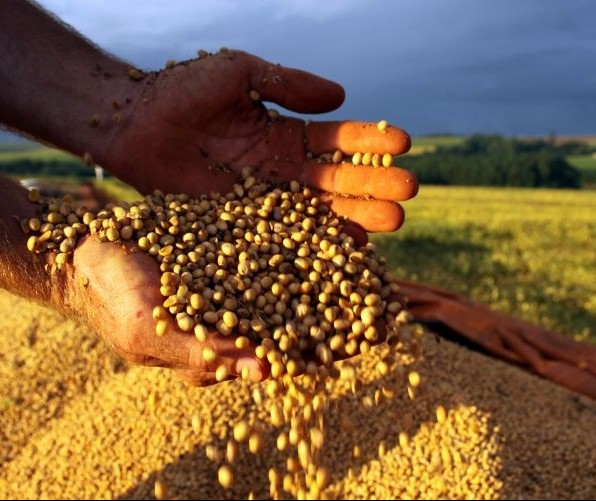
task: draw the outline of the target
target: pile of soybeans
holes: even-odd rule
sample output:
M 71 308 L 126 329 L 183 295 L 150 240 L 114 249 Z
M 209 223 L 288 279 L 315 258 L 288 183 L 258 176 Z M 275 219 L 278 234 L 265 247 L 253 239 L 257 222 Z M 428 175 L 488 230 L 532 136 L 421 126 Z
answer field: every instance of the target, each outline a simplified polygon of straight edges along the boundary
M 228 195 L 213 194 L 196 199 L 157 192 L 138 203 L 111 205 L 95 213 L 74 207 L 67 201 L 42 202 L 43 215 L 27 223 L 31 252 L 57 251 L 53 272 L 59 273 L 81 236 L 91 233 L 108 242 L 128 242 L 155 257 L 160 267 L 163 304 L 155 306 L 156 335 L 166 335 L 173 324 L 204 342 L 214 329 L 222 335 L 237 335 L 237 346 L 256 345 L 255 354 L 271 363 L 271 379 L 262 383 L 249 382 L 247 375 L 233 381 L 222 364 L 216 372 L 219 385 L 191 389 L 166 370 L 130 367 L 115 359 L 89 331 L 54 313 L 3 293 L 6 313 L 0 320 L 1 331 L 11 332 L 0 350 L 2 433 L 0 498 L 284 498 L 315 499 L 514 498 L 533 497 L 588 498 L 596 496 L 596 440 L 591 432 L 596 422 L 596 403 L 516 369 L 452 344 L 409 323 L 396 287 L 374 245 L 358 246 L 315 195 L 295 182 L 279 188 L 265 184 L 247 173 Z M 218 353 L 205 349 L 203 356 L 216 362 Z

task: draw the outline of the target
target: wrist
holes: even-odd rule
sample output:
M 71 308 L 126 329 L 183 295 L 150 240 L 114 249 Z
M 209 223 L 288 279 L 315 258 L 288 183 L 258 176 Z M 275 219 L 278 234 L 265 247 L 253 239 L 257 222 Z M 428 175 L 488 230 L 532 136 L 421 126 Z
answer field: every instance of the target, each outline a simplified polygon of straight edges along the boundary
M 40 141 L 71 152 L 88 160 L 100 163 L 111 137 L 115 135 L 130 109 L 138 82 L 129 75 L 130 65 L 102 51 L 68 27 L 59 22 L 32 2 L 0 2 L 0 17 L 4 22 L 0 23 L 0 50 L 3 59 L 0 74 L 0 123 Z
M 142 73 L 127 64 L 116 78 L 112 79 L 102 90 L 101 103 L 97 106 L 98 112 L 91 115 L 89 124 L 88 133 L 81 156 L 88 152 L 91 156 L 93 163 L 101 166 L 120 179 L 127 181 L 126 174 L 128 159 L 125 152 L 119 151 L 117 145 L 119 139 L 127 134 L 131 128 L 138 127 L 136 116 L 146 90 L 153 82 L 154 74 L 150 72 Z M 135 76 L 131 77 L 129 73 Z
M 47 136 L 52 144 L 84 158 L 86 162 L 103 166 L 118 177 L 117 165 L 109 155 L 111 145 L 128 125 L 142 94 L 147 76 L 140 81 L 134 80 L 128 76 L 129 65 L 115 61 L 112 69 L 104 74 L 94 73 L 87 82 L 80 82 L 77 87 L 82 92 L 77 92 L 69 110 L 65 110 L 64 115 L 55 119 L 53 123 L 67 123 L 65 127 L 52 127 Z

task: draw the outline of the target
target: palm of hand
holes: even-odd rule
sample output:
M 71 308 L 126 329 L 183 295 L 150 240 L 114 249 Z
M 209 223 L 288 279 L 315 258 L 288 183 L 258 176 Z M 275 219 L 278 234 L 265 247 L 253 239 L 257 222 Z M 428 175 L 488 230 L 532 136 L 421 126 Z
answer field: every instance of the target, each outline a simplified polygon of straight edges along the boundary
M 151 315 L 153 307 L 164 302 L 157 287 L 160 277 L 158 265 L 152 257 L 142 252 L 124 251 L 121 245 L 99 242 L 95 237 L 89 237 L 78 246 L 74 255 L 74 272 L 70 294 L 72 305 L 84 314 L 91 327 L 106 341 L 110 348 L 126 360 L 135 364 L 174 368 L 187 381 L 197 387 L 215 383 L 215 370 L 220 363 L 226 365 L 233 376 L 238 375 L 243 364 L 248 364 L 254 379 L 261 379 L 266 373 L 266 368 L 256 366 L 253 350 L 249 348 L 240 350 L 235 347 L 233 337 L 224 337 L 213 332 L 206 343 L 200 343 L 192 333 L 182 333 L 172 321 L 166 334 L 160 337 L 155 334 L 155 321 Z M 218 352 L 218 359 L 211 363 L 204 362 L 201 351 L 206 344 Z
M 127 151 L 112 155 L 130 163 L 134 160 L 145 172 L 151 168 L 151 176 L 132 176 L 133 184 L 146 183 L 145 191 L 157 188 L 174 192 L 191 189 L 193 195 L 205 191 L 205 187 L 218 190 L 230 189 L 242 167 L 249 165 L 259 165 L 283 157 L 287 174 L 301 164 L 305 157 L 305 146 L 303 140 L 303 121 L 295 119 L 284 120 L 284 125 L 270 122 L 266 108 L 249 97 L 252 87 L 275 86 L 275 91 L 283 93 L 282 87 L 287 84 L 275 72 L 275 67 L 255 67 L 257 58 L 241 53 L 226 52 L 180 65 L 160 73 L 155 81 L 148 85 L 130 123 L 125 125 L 115 145 L 116 152 L 121 147 Z M 339 86 L 328 82 L 329 89 L 324 99 L 332 102 L 325 108 L 336 107 L 343 98 L 343 92 Z M 262 84 L 263 79 L 270 83 Z

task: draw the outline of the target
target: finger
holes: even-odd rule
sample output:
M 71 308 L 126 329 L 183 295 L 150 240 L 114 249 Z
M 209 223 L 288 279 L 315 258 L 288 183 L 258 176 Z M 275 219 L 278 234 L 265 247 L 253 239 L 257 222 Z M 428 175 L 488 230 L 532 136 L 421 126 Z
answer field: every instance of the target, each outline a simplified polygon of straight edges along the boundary
M 395 155 L 403 154 L 410 149 L 411 141 L 409 135 L 403 130 L 394 126 L 389 126 L 384 132 L 380 131 L 376 123 L 370 123 L 351 121 L 313 121 L 306 126 L 306 138 L 309 151 L 317 155 L 338 150 L 348 154 L 352 154 L 357 152 L 388 153 Z
M 407 200 L 415 196 L 418 190 L 418 183 L 416 178 L 410 171 L 396 167 L 378 168 L 367 166 L 355 166 L 351 164 L 318 164 L 314 162 L 307 162 L 304 167 L 301 180 L 306 184 L 327 192 L 362 197 L 371 197 L 379 200 L 400 201 Z
M 198 387 L 204 387 L 216 384 L 218 382 L 215 376 L 215 373 L 198 373 L 197 371 L 188 369 L 175 369 L 179 377 L 187 384 L 191 386 Z
M 321 195 L 321 199 L 325 201 L 336 214 L 347 218 L 352 222 L 369 232 L 391 232 L 396 230 L 403 224 L 405 217 L 403 209 L 400 205 L 394 202 L 379 200 L 366 200 L 344 197 L 326 193 Z
M 360 225 L 351 221 L 347 221 L 344 225 L 344 231 L 354 239 L 354 243 L 356 247 L 360 247 L 366 245 L 368 242 L 368 236 L 366 230 Z
M 244 368 L 248 369 L 250 381 L 260 381 L 268 377 L 269 369 L 265 362 L 256 357 L 254 351 L 254 344 L 244 348 L 237 348 L 235 342 L 236 336 L 223 336 L 217 333 L 211 332 L 206 342 L 201 342 L 192 334 L 179 332 L 170 322 L 169 328 L 163 336 L 151 336 L 146 351 L 150 356 L 161 359 L 164 366 L 179 370 L 198 379 L 203 379 L 211 377 L 220 365 L 225 365 L 231 377 L 239 377 Z M 205 359 L 206 349 L 212 350 L 215 355 L 215 360 Z
M 345 98 L 345 93 L 342 86 L 334 82 L 304 71 L 272 64 L 261 59 L 255 58 L 258 62 L 254 65 L 250 77 L 252 86 L 260 95 L 260 100 L 273 102 L 290 110 L 301 113 L 323 113 L 337 109 L 343 102 Z

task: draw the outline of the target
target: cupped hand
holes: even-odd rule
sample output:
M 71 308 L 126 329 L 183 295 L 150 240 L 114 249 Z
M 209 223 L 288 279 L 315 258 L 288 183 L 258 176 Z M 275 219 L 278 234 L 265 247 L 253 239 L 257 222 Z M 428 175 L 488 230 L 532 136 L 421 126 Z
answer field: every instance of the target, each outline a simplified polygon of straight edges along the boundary
M 91 235 L 81 242 L 74 252 L 73 262 L 67 289 L 67 298 L 70 308 L 83 315 L 92 329 L 121 357 L 133 364 L 166 367 L 176 370 L 183 379 L 194 386 L 205 386 L 216 382 L 215 371 L 219 365 L 226 365 L 231 378 L 239 376 L 244 366 L 248 368 L 251 380 L 259 381 L 269 376 L 269 365 L 254 356 L 254 345 L 240 350 L 235 345 L 235 337 L 211 332 L 207 341 L 202 343 L 193 334 L 179 331 L 173 318 L 166 333 L 162 336 L 157 336 L 152 311 L 155 306 L 162 304 L 163 300 L 159 292 L 160 271 L 156 260 L 145 253 L 128 249 L 118 244 L 100 241 Z M 217 355 L 216 361 L 207 362 L 202 355 L 204 346 L 212 348 Z
M 257 176 L 278 181 L 295 179 L 321 191 L 335 212 L 348 218 L 368 231 L 393 231 L 403 223 L 405 213 L 397 202 L 409 199 L 417 193 L 417 181 L 409 171 L 395 167 L 379 168 L 351 164 L 352 155 L 357 152 L 403 154 L 410 148 L 409 135 L 399 128 L 391 126 L 384 132 L 378 130 L 376 123 L 321 121 L 310 122 L 269 112 L 263 102 L 271 102 L 291 111 L 308 114 L 328 112 L 339 107 L 344 101 L 344 89 L 337 84 L 306 72 L 270 63 L 244 52 L 228 50 L 179 64 L 131 84 L 134 96 L 131 113 L 124 117 L 105 154 L 102 165 L 143 193 L 158 189 L 167 192 L 197 195 L 214 191 L 227 192 L 244 166 L 257 168 Z M 344 162 L 319 161 L 319 156 L 337 151 L 344 153 Z

